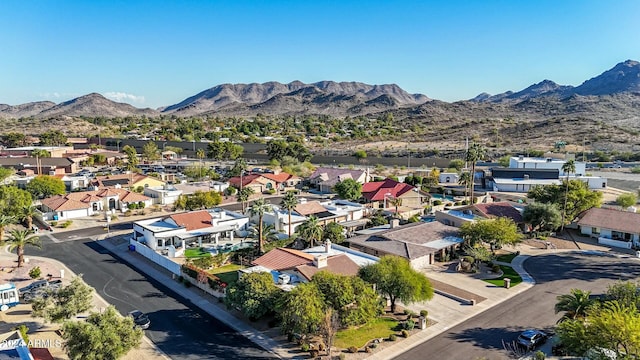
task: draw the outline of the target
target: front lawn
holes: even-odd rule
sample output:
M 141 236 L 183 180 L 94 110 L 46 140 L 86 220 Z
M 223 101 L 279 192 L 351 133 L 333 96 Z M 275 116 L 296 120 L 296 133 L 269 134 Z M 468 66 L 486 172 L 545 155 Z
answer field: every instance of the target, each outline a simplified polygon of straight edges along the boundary
M 241 269 L 246 268 L 246 266 L 242 266 L 237 264 L 229 264 L 221 267 L 215 268 L 208 271 L 209 273 L 214 275 L 218 277 L 221 281 L 226 283 L 230 285 L 238 281 L 238 273 L 237 271 Z
M 504 286 L 504 282 L 503 279 L 506 278 L 512 279 L 511 280 L 510 284 L 512 287 L 522 282 L 522 278 L 518 274 L 512 267 L 499 265 L 504 275 L 499 278 L 495 279 L 485 279 L 484 281 L 500 287 Z
M 392 334 L 397 333 L 393 329 L 397 327 L 398 321 L 394 319 L 382 317 L 380 317 L 373 320 L 369 324 L 356 328 L 352 328 L 338 331 L 336 335 L 335 342 L 335 347 L 346 349 L 352 346 L 360 348 L 364 346 L 367 342 L 377 338 L 387 338 Z
M 189 248 L 185 250 L 184 254 L 186 258 L 193 258 L 210 257 L 211 253 L 207 251 L 202 248 Z
M 513 259 L 517 256 L 517 253 L 506 253 L 498 256 L 497 256 L 496 260 L 501 262 L 510 263 L 511 263 Z

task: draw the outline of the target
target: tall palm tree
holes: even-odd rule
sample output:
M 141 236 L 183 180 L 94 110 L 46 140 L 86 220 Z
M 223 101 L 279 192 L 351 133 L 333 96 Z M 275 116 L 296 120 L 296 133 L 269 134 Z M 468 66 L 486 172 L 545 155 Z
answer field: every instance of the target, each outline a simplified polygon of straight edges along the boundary
M 468 172 L 462 172 L 460 175 L 459 179 L 458 184 L 461 185 L 465 186 L 465 200 L 467 200 L 468 193 L 468 189 L 470 185 L 472 182 L 471 174 Z
M 572 158 L 564 163 L 562 167 L 562 171 L 566 174 L 566 178 L 565 183 L 566 183 L 563 209 L 562 215 L 561 232 L 565 231 L 564 230 L 566 214 L 566 210 L 568 198 L 569 182 L 569 176 L 571 173 L 575 173 L 576 169 L 575 161 Z
M 262 198 L 260 198 L 253 202 L 249 210 L 252 217 L 253 216 L 258 216 L 258 226 L 259 232 L 258 230 L 259 250 L 261 255 L 264 251 L 263 226 L 263 220 L 264 214 L 272 209 L 272 206 Z
M 27 229 L 32 229 L 33 221 L 33 217 L 36 216 L 37 212 L 37 208 L 33 205 L 29 205 L 22 208 L 20 216 L 21 216 L 21 220 L 23 220 Z
M 298 204 L 298 201 L 294 191 L 287 191 L 285 195 L 282 199 L 280 205 L 282 208 L 288 211 L 288 237 L 291 238 L 291 228 L 292 230 L 291 217 L 292 212 Z
M 206 155 L 205 150 L 201 148 L 200 148 L 196 151 L 196 155 L 199 160 L 199 167 L 200 165 L 199 173 L 201 179 L 202 177 L 202 161 Z
M 41 248 L 41 244 L 39 236 L 30 236 L 34 233 L 30 230 L 12 230 L 7 240 L 9 244 L 9 250 L 12 251 L 15 249 L 18 257 L 18 267 L 22 266 L 24 262 L 24 246 L 30 246 L 38 248 Z
M 15 224 L 17 219 L 13 216 L 4 215 L 0 215 L 0 244 L 4 244 L 4 237 L 5 229 L 8 225 Z
M 466 153 L 465 158 L 466 161 L 471 163 L 471 182 L 470 186 L 471 192 L 471 204 L 475 204 L 474 193 L 474 180 L 475 174 L 476 162 L 483 159 L 486 154 L 486 148 L 478 143 L 475 142 L 471 144 Z
M 556 314 L 560 312 L 566 312 L 559 321 L 567 320 L 584 319 L 586 316 L 586 312 L 590 306 L 594 304 L 594 300 L 590 298 L 591 292 L 578 289 L 571 289 L 571 293 L 557 296 L 557 302 L 554 308 Z
M 323 233 L 323 229 L 319 222 L 318 218 L 312 215 L 304 222 L 300 225 L 296 231 L 299 236 L 309 241 L 311 247 L 315 246 L 315 241 L 321 241 Z
M 402 199 L 397 197 L 393 197 L 389 199 L 389 203 L 393 206 L 395 207 L 395 217 L 398 218 L 399 218 L 398 209 L 399 206 L 402 206 Z
M 241 202 L 242 206 L 242 212 L 244 215 L 246 208 L 246 203 L 249 199 L 251 195 L 255 193 L 255 189 L 248 187 L 241 187 L 243 188 L 239 189 L 236 195 L 237 202 Z
M 35 149 L 31 152 L 31 156 L 35 157 L 36 158 L 36 162 L 37 170 L 38 175 L 42 175 L 42 166 L 41 164 L 42 158 L 46 157 L 50 157 L 50 153 L 47 151 L 43 149 Z

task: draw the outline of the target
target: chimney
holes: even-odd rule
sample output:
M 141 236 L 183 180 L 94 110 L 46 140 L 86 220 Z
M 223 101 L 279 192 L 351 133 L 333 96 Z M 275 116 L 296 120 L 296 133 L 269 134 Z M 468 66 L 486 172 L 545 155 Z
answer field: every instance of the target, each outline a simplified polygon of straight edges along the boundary
M 327 240 L 325 243 L 325 251 L 328 255 L 330 253 L 332 244 L 330 240 Z
M 327 266 L 327 256 L 325 255 L 321 255 L 314 257 L 313 263 L 316 268 L 323 268 Z
M 399 219 L 392 219 L 390 222 L 390 227 L 391 229 L 399 227 Z

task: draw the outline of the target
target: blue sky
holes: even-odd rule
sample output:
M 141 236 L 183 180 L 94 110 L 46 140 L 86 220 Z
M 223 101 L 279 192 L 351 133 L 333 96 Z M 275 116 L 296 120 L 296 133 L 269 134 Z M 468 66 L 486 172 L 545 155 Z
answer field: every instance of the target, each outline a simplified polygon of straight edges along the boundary
M 640 60 L 640 1 L 568 0 L 538 1 L 321 1 L 239 1 L 102 1 L 27 0 L 0 2 L 0 104 L 15 104 L 48 99 L 57 103 L 93 92 L 140 107 L 157 107 L 176 103 L 203 90 L 222 83 L 317 81 L 358 81 L 372 84 L 395 83 L 411 93 L 422 93 L 434 99 L 452 101 L 471 98 L 482 92 L 496 93 L 521 89 L 547 78 L 563 85 L 577 85 L 627 59 Z

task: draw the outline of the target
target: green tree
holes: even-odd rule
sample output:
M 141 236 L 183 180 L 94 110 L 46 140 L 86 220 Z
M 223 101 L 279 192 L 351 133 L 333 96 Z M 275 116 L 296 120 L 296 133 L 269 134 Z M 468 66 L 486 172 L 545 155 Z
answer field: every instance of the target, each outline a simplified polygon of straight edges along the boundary
M 570 222 L 580 213 L 593 207 L 599 207 L 602 202 L 602 193 L 597 191 L 590 190 L 585 182 L 578 180 L 570 180 L 568 184 L 569 191 L 566 193 L 565 186 L 559 185 L 536 186 L 528 192 L 527 197 L 531 198 L 539 202 L 556 204 L 558 208 L 566 208 L 565 221 Z
M 265 213 L 271 211 L 272 207 L 271 204 L 267 203 L 264 198 L 260 198 L 253 202 L 249 210 L 251 216 L 258 216 L 258 228 L 259 230 L 258 235 L 259 253 L 262 254 L 264 253 L 263 222 L 263 218 Z
M 38 212 L 36 207 L 32 205 L 27 205 L 29 206 L 26 206 L 21 209 L 20 218 L 24 223 L 26 228 L 28 229 L 32 229 L 33 221 L 33 216 L 37 216 Z
M 199 160 L 199 167 L 200 179 L 203 175 L 202 174 L 202 160 L 206 157 L 205 150 L 201 148 L 196 151 L 196 156 Z
M 321 324 L 325 316 L 326 308 L 322 294 L 315 283 L 310 282 L 308 283 L 303 283 L 297 286 L 291 291 L 284 294 L 278 306 L 278 312 L 282 321 L 281 329 L 284 334 L 315 334 L 319 332 Z
M 253 188 L 249 187 L 244 187 L 240 189 L 239 190 L 236 195 L 237 202 L 241 202 L 242 206 L 242 212 L 244 215 L 246 207 L 246 203 L 249 199 L 255 192 Z
M 38 175 L 42 175 L 42 158 L 46 158 L 50 157 L 51 153 L 46 150 L 42 149 L 35 149 L 31 152 L 31 156 L 36 158 L 36 163 L 37 173 Z
M 626 193 L 619 195 L 616 199 L 616 203 L 623 208 L 627 208 L 633 206 L 637 203 L 637 196 L 633 193 Z
M 135 148 L 129 145 L 125 145 L 122 149 L 122 151 L 126 154 L 127 158 L 127 164 L 126 166 L 127 170 L 132 171 L 136 168 L 139 162 L 136 150 Z
M 510 164 L 510 160 L 511 156 L 510 155 L 507 155 L 500 157 L 498 161 L 498 164 L 502 167 L 508 168 Z
M 492 250 L 499 248 L 505 245 L 517 243 L 521 239 L 521 235 L 512 219 L 503 217 L 498 218 L 464 223 L 460 228 L 460 234 L 468 245 L 472 247 L 486 244 L 490 246 Z
M 399 206 L 402 206 L 402 198 L 395 197 L 391 197 L 388 201 L 391 206 L 394 206 L 395 210 L 394 215 L 395 217 L 399 218 L 399 215 L 398 210 Z
M 61 146 L 66 144 L 67 140 L 67 136 L 59 130 L 50 130 L 41 134 L 39 138 L 41 146 Z
M 540 203 L 536 202 L 526 206 L 523 212 L 523 217 L 524 221 L 532 226 L 532 231 L 551 231 L 556 229 L 561 225 L 562 219 L 561 214 L 556 205 L 551 203 Z
M 226 176 L 233 177 L 240 176 L 247 168 L 247 164 L 246 160 L 242 158 L 238 158 L 235 162 L 233 166 L 229 171 Z
M 25 190 L 20 189 L 15 186 L 0 186 L 0 213 L 8 216 L 12 216 L 18 218 L 22 218 L 22 209 L 23 209 L 31 205 L 33 200 L 31 194 Z
M 298 200 L 294 191 L 287 191 L 283 197 L 280 203 L 281 207 L 288 212 L 288 237 L 291 238 L 292 231 L 291 216 L 292 212 L 298 204 Z
M 41 248 L 41 244 L 39 236 L 32 236 L 33 232 L 30 230 L 17 230 L 12 230 L 9 234 L 7 241 L 9 245 L 9 251 L 15 250 L 18 257 L 18 267 L 22 266 L 24 262 L 24 250 L 25 246 L 29 246 L 37 248 Z
M 362 161 L 367 158 L 367 153 L 365 150 L 359 149 L 361 150 L 357 150 L 354 152 L 354 156 L 358 161 Z
M 41 175 L 34 178 L 26 185 L 25 190 L 32 194 L 33 198 L 40 198 L 40 199 L 48 197 L 55 195 L 62 195 L 66 193 L 66 187 L 64 183 L 61 179 L 52 176 L 46 175 Z
M 8 178 L 12 176 L 15 172 L 12 168 L 8 168 L 0 167 L 0 184 L 4 183 Z
M 358 200 L 361 196 L 362 188 L 362 184 L 353 179 L 346 179 L 339 182 L 334 186 L 333 190 L 337 193 L 340 198 L 348 200 Z
M 565 221 L 567 212 L 567 208 L 569 188 L 569 177 L 571 173 L 575 173 L 576 169 L 575 161 L 572 158 L 564 163 L 562 167 L 562 171 L 566 174 L 565 187 L 565 193 L 563 210 L 562 215 L 561 231 L 564 231 Z
M 0 245 L 4 245 L 4 236 L 6 227 L 8 226 L 16 223 L 16 219 L 14 216 L 10 216 L 2 214 L 0 214 Z
M 430 300 L 433 296 L 433 289 L 428 279 L 422 274 L 412 269 L 408 261 L 400 257 L 387 255 L 380 258 L 380 262 L 362 267 L 359 271 L 359 276 L 366 281 L 376 285 L 377 290 L 380 294 L 389 299 L 391 306 L 391 311 L 395 313 L 396 307 L 396 301 L 399 300 L 405 304 L 409 304 L 418 301 Z
M 635 307 L 634 306 L 640 310 L 640 292 L 637 290 L 640 289 L 640 282 L 619 281 L 609 286 L 606 293 L 606 299 L 611 300 L 617 300 L 620 304 L 631 307 Z
M 323 229 L 319 222 L 319 219 L 315 216 L 311 215 L 309 218 L 297 227 L 296 232 L 298 236 L 308 242 L 310 247 L 314 247 L 316 241 L 321 241 L 323 234 Z
M 153 141 L 149 141 L 143 146 L 142 151 L 142 157 L 148 161 L 152 161 L 159 160 L 160 158 L 160 153 L 157 144 Z
M 465 161 L 462 159 L 454 159 L 450 161 L 448 167 L 451 168 L 458 170 L 456 171 L 460 171 L 464 168 L 465 164 Z
M 486 148 L 479 143 L 473 142 L 469 147 L 465 155 L 465 160 L 471 164 L 471 182 L 470 186 L 471 198 L 471 203 L 474 204 L 475 202 L 474 187 L 475 184 L 474 181 L 475 175 L 476 163 L 484 158 L 486 154 Z
M 4 135 L 3 138 L 4 143 L 7 148 L 21 147 L 26 145 L 27 143 L 27 139 L 25 134 L 21 133 L 13 132 L 9 132 Z
M 62 337 L 66 341 L 65 346 L 68 355 L 71 360 L 114 360 L 122 357 L 132 349 L 140 345 L 144 331 L 136 327 L 131 317 L 121 317 L 113 306 L 109 306 L 106 310 L 100 313 L 91 313 L 85 321 L 68 321 L 64 323 Z
M 225 302 L 229 308 L 237 308 L 246 316 L 250 319 L 255 320 L 259 319 L 273 312 L 274 307 L 278 300 L 282 292 L 274 283 L 272 274 L 267 272 L 255 272 L 246 274 L 240 277 L 236 283 L 229 286 L 226 290 Z
M 80 277 L 74 277 L 68 285 L 62 287 L 56 291 L 50 291 L 46 297 L 36 297 L 32 303 L 32 317 L 42 317 L 45 321 L 50 322 L 58 323 L 66 321 L 79 314 L 87 311 L 92 308 L 92 297 L 93 289 L 84 283 Z
M 568 320 L 584 319 L 586 317 L 587 311 L 595 302 L 590 297 L 591 293 L 588 291 L 583 291 L 579 289 L 571 289 L 571 293 L 557 296 L 557 301 L 554 308 L 556 313 L 564 312 L 563 316 L 559 321 Z
M 346 240 L 346 237 L 344 233 L 344 227 L 336 222 L 331 222 L 326 225 L 323 230 L 322 240 L 327 240 L 333 242 L 331 243 L 340 244 Z
M 203 191 L 197 190 L 194 194 L 183 196 L 183 198 L 175 203 L 176 208 L 181 209 L 191 210 L 202 209 L 209 209 L 214 207 L 218 205 L 222 202 L 222 196 L 219 192 L 215 191 Z
M 471 174 L 468 172 L 464 172 L 460 174 L 460 175 L 458 183 L 459 185 L 463 185 L 465 188 L 465 201 L 467 198 L 468 194 L 468 190 L 472 182 Z
M 368 222 L 367 223 L 367 227 L 372 227 L 384 225 L 389 223 L 382 210 L 378 210 L 370 217 Z

